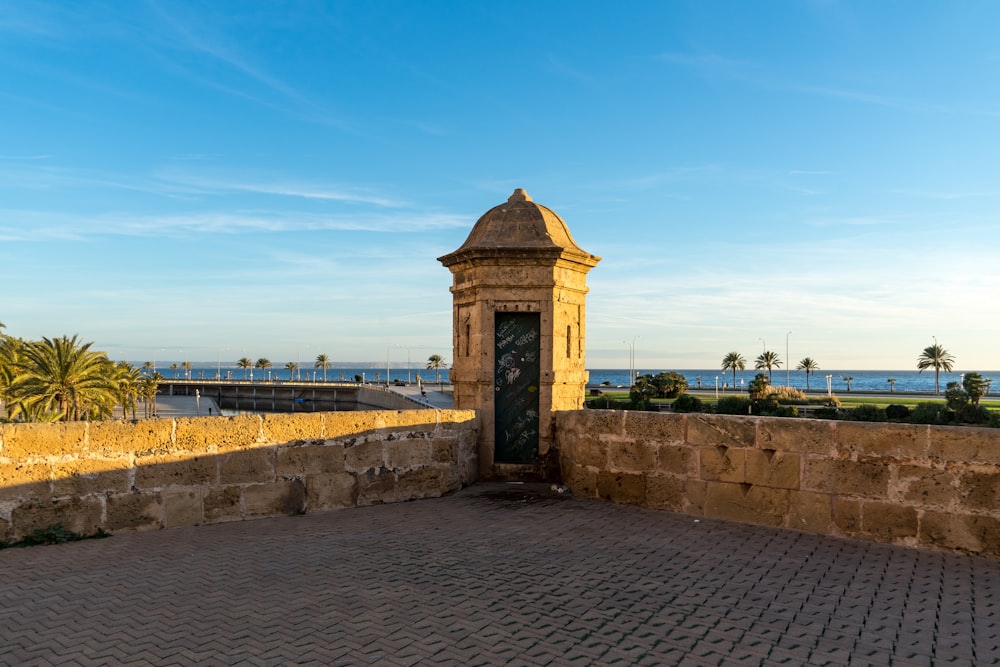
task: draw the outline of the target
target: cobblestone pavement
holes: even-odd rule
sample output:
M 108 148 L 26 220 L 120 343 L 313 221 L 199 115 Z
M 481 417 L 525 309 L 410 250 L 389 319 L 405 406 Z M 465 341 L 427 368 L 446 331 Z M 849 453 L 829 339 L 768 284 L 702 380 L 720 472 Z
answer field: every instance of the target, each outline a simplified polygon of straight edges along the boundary
M 145 533 L 124 533 L 105 540 L 0 551 L 0 661 L 4 664 L 497 665 L 987 665 L 1000 663 L 1000 562 L 837 539 L 578 499 L 530 486 L 478 485 L 447 498 L 281 518 Z

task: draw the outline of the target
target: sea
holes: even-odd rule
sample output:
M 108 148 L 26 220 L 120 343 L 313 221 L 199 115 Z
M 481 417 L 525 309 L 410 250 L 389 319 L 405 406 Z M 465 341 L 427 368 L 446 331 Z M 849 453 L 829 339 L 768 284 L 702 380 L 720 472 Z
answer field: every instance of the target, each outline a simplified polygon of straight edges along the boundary
M 921 372 L 914 370 L 821 370 L 809 375 L 808 386 L 809 390 L 843 394 L 849 391 L 847 378 L 851 378 L 849 392 L 888 393 L 935 393 L 935 376 L 933 370 Z M 416 383 L 420 377 L 423 383 L 432 384 L 439 382 L 437 372 L 416 366 L 406 367 L 402 365 L 389 367 L 372 365 L 329 368 L 326 372 L 326 380 L 354 382 L 357 377 L 364 382 L 397 382 Z M 744 391 L 758 371 L 753 370 L 737 371 L 734 384 L 733 372 L 714 369 L 694 369 L 643 368 L 634 370 L 637 375 L 652 374 L 674 370 L 684 376 L 692 389 L 714 390 L 717 382 L 720 392 L 736 387 Z M 193 379 L 212 379 L 237 380 L 252 379 L 258 381 L 289 381 L 290 371 L 283 367 L 245 370 L 230 364 L 193 364 L 189 377 Z M 629 369 L 590 369 L 589 386 L 629 387 Z M 807 390 L 806 374 L 802 371 L 776 369 L 772 371 L 772 384 Z M 323 372 L 309 367 L 296 370 L 294 379 L 300 381 L 323 381 Z M 942 393 L 949 382 L 961 382 L 964 372 L 941 372 L 939 382 Z M 185 377 L 184 368 L 173 369 L 168 365 L 158 365 L 156 370 L 168 379 Z M 985 378 L 998 378 L 998 385 L 990 388 L 991 395 L 1000 392 L 1000 371 L 978 371 Z M 448 369 L 441 369 L 440 382 L 448 383 Z

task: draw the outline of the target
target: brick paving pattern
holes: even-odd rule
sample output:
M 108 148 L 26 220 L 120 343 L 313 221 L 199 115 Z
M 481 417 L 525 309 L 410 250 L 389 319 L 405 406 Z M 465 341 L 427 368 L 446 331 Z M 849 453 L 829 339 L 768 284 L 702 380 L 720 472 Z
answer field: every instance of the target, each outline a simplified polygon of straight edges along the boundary
M 579 499 L 528 486 L 479 485 L 447 498 L 290 517 L 145 533 L 124 533 L 105 540 L 0 551 L 0 663 L 22 665 L 88 664 L 409 665 L 884 665 L 907 666 L 1000 664 L 1000 563 L 985 559 L 907 549 L 712 520 Z

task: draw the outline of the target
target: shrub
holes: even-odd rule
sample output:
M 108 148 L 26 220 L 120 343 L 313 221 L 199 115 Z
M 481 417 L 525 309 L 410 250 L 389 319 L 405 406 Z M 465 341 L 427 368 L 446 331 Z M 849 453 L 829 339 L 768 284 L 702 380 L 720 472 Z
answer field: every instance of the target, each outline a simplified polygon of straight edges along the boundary
M 961 411 L 970 401 L 969 397 L 963 387 L 956 382 L 948 382 L 945 394 L 946 406 L 953 411 Z
M 886 418 L 890 421 L 904 421 L 908 419 L 910 415 L 910 410 L 907 406 L 898 404 L 890 404 L 885 409 Z
M 945 407 L 938 403 L 923 402 L 917 405 L 910 414 L 910 422 L 918 424 L 938 424 L 947 423 L 942 415 L 945 411 Z
M 750 413 L 750 408 L 751 402 L 746 398 L 735 396 L 727 396 L 719 399 L 716 405 L 716 412 L 720 414 L 746 415 Z
M 807 399 L 804 393 L 800 390 L 795 388 L 782 386 L 771 386 L 768 393 L 775 398 L 780 403 L 806 403 Z
M 748 393 L 751 400 L 755 401 L 764 399 L 770 392 L 771 388 L 769 379 L 767 375 L 763 373 L 758 373 L 752 381 L 748 385 Z
M 983 406 L 969 403 L 956 412 L 956 420 L 966 424 L 984 425 L 989 424 L 991 419 L 991 414 L 989 410 Z
M 612 398 L 604 396 L 592 399 L 585 402 L 585 407 L 593 409 L 606 409 L 621 410 L 625 408 L 625 404 L 622 402 Z
M 638 377 L 634 386 L 649 386 L 649 391 L 644 390 L 643 393 L 649 393 L 650 397 L 663 398 L 674 398 L 685 392 L 688 387 L 686 379 L 682 374 L 672 371 L 668 372 L 662 372 L 655 375 L 649 374 L 643 375 Z
M 887 419 L 885 411 L 877 406 L 866 404 L 862 404 L 852 409 L 844 410 L 841 418 L 846 421 L 885 422 Z
M 819 419 L 837 419 L 838 415 L 838 408 L 835 406 L 825 406 L 816 409 L 813 413 L 813 417 Z
M 673 403 L 673 410 L 676 412 L 704 412 L 704 402 L 696 396 L 688 394 L 681 394 Z
M 789 417 L 795 417 L 799 414 L 797 408 L 793 406 L 785 406 L 780 404 L 773 395 L 768 395 L 763 398 L 752 402 L 752 414 L 762 416 Z

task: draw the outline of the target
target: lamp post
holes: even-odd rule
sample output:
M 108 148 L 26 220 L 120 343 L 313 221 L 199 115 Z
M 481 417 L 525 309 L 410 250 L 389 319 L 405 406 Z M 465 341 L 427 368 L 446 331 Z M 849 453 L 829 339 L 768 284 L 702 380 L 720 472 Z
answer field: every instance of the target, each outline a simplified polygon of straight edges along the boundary
M 629 358 L 629 386 L 631 387 L 635 380 L 634 365 L 634 352 L 635 342 L 639 335 L 633 337 L 632 342 L 624 341 L 622 343 L 628 347 L 630 355 Z
M 790 386 L 789 376 L 790 368 L 789 345 L 789 337 L 792 332 L 790 330 L 786 335 L 786 362 L 785 360 L 786 368 L 786 387 Z
M 411 383 L 411 372 L 410 368 L 411 364 L 410 347 L 408 346 L 396 344 L 396 348 L 397 347 L 401 349 L 406 349 L 407 353 L 407 384 Z
M 719 394 L 719 377 L 715 375 L 715 397 L 718 402 Z

